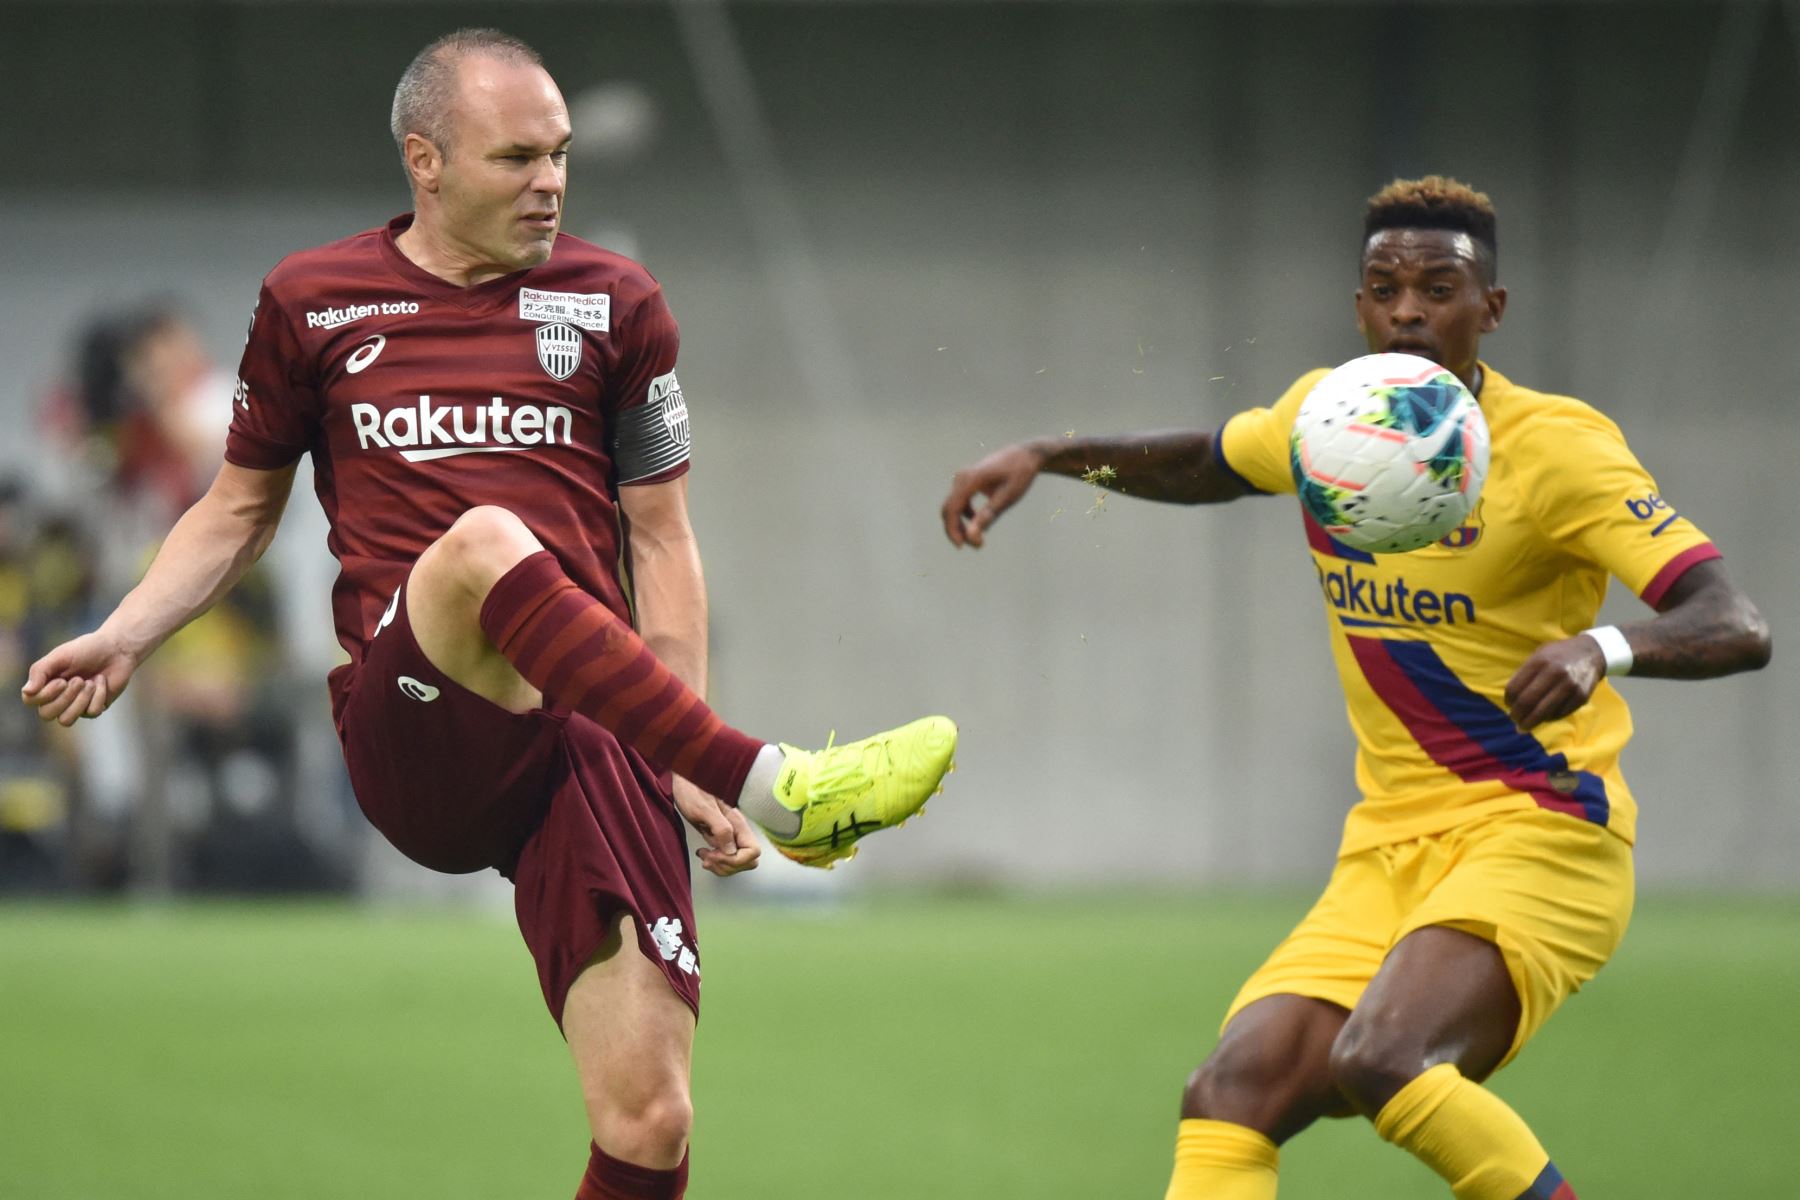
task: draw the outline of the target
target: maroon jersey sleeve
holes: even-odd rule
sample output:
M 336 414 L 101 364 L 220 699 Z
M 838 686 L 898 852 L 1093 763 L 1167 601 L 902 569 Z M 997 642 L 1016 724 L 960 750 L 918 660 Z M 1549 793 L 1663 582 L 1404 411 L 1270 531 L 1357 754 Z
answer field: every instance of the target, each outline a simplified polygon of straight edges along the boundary
M 276 469 L 293 463 L 314 445 L 320 419 L 320 404 L 312 370 L 289 317 L 265 282 L 259 297 L 240 367 L 225 456 L 232 464 L 257 469 Z
M 606 407 L 613 416 L 608 424 L 612 445 L 608 448 L 621 485 L 664 482 L 684 474 L 689 467 L 690 431 L 687 409 L 675 369 L 680 340 L 679 329 L 659 287 L 648 293 L 620 324 L 619 334 L 624 342 L 617 373 L 607 390 Z

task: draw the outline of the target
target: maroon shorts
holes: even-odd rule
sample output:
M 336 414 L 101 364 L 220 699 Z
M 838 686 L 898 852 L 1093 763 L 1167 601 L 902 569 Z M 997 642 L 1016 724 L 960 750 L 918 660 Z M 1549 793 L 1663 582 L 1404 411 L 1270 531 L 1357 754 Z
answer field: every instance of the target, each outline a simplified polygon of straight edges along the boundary
M 465 689 L 434 668 L 421 651 L 411 630 L 403 587 L 396 604 L 339 685 L 338 730 L 354 792 L 367 818 L 402 854 L 433 870 L 460 874 L 492 867 L 514 881 L 517 921 L 535 960 L 547 1005 L 560 1025 L 567 990 L 623 910 L 632 914 L 640 950 L 662 969 L 677 994 L 697 1013 L 700 970 L 683 825 L 672 801 L 668 779 L 596 723 L 578 714 L 542 710 L 516 715 Z

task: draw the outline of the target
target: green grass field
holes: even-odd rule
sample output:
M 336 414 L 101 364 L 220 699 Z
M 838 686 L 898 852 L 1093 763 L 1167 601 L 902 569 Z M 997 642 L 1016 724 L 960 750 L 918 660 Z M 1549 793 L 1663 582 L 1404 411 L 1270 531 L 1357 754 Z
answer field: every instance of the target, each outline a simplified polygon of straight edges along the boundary
M 0 1196 L 12 1200 L 132 1198 L 570 1197 L 585 1163 L 586 1137 L 576 1086 L 519 939 L 503 917 L 366 910 L 344 905 L 228 905 L 132 910 L 108 907 L 0 906 Z M 1213 1024 L 1238 982 L 1305 906 L 1305 898 L 1103 895 L 1047 899 L 875 901 L 827 913 L 713 904 L 702 913 L 706 1015 L 699 1032 L 692 1192 L 700 1200 L 981 1197 L 1158 1198 L 1166 1181 L 1180 1083 L 1213 1042 Z M 1621 955 L 1497 1083 L 1538 1130 L 1583 1198 L 1792 1197 L 1798 1054 L 1791 1023 L 1800 985 L 1800 898 L 1682 900 L 1645 898 Z M 1354 1121 L 1318 1125 L 1284 1150 L 1283 1199 L 1447 1197 L 1435 1178 Z

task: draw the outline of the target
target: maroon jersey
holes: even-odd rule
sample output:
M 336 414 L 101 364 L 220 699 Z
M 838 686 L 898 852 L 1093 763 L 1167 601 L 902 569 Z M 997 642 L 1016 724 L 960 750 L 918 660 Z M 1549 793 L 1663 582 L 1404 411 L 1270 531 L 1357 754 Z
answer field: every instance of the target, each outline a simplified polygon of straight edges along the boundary
M 242 363 L 225 458 L 242 467 L 273 470 L 313 454 L 316 490 L 331 528 L 328 545 L 341 567 L 332 597 L 337 637 L 355 662 L 413 563 L 465 510 L 482 505 L 502 506 L 520 517 L 578 584 L 629 620 L 621 579 L 617 486 L 670 480 L 687 470 L 689 432 L 684 399 L 674 373 L 680 333 L 655 280 L 635 262 L 565 234 L 545 264 L 466 288 L 450 284 L 414 265 L 394 242 L 413 219 L 407 214 L 379 229 L 287 257 L 264 280 Z M 332 676 L 333 710 L 342 710 L 345 669 Z

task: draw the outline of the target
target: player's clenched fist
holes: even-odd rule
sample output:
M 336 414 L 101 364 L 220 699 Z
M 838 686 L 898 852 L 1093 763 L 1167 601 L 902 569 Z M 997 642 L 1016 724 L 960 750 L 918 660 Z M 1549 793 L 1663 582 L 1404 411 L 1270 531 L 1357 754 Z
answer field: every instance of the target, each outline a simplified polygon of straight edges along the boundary
M 708 844 L 695 851 L 704 869 L 717 876 L 724 877 L 756 868 L 761 852 L 761 847 L 748 821 L 738 809 L 724 804 L 684 779 L 676 776 L 673 781 L 673 799 L 678 810 Z
M 984 544 L 984 531 L 1005 511 L 1022 498 L 1044 466 L 1045 456 L 1030 443 L 1021 443 L 997 451 L 976 463 L 957 472 L 941 511 L 946 534 L 954 545 L 980 547 Z M 977 511 L 975 504 L 976 497 L 985 497 L 986 504 Z
M 1605 673 L 1605 657 L 1591 637 L 1579 636 L 1543 645 L 1534 652 L 1508 682 L 1505 692 L 1510 717 L 1519 730 L 1529 730 L 1544 722 L 1568 716 L 1585 704 Z
M 82 717 L 98 717 L 124 690 L 138 662 L 102 629 L 58 646 L 32 665 L 20 694 L 25 703 L 36 708 L 41 719 L 69 726 Z

